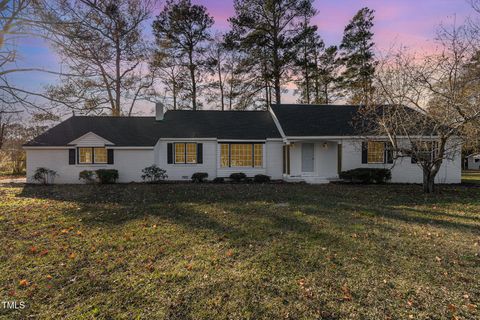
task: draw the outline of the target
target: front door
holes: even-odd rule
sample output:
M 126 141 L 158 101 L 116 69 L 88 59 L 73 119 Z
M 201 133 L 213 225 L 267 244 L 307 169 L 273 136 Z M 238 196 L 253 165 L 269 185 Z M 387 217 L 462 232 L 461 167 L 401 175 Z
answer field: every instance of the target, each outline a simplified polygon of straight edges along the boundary
M 314 144 L 312 143 L 303 143 L 302 146 L 302 172 L 307 173 L 313 173 L 314 171 Z

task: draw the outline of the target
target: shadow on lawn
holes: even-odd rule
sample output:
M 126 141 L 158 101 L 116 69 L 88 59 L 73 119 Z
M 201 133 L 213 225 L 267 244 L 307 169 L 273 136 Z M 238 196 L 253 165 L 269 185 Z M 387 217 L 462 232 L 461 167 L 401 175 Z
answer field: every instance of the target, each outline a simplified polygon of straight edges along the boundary
M 41 186 L 25 185 L 19 197 L 46 199 L 68 202 L 75 208 L 65 213 L 81 217 L 83 223 L 109 225 L 113 226 L 148 216 L 155 216 L 192 229 L 209 229 L 222 235 L 228 234 L 238 238 L 248 236 L 249 229 L 243 226 L 245 218 L 251 218 L 250 223 L 267 223 L 271 231 L 307 233 L 315 234 L 321 231 L 318 226 L 292 215 L 297 211 L 327 219 L 329 223 L 348 228 L 352 214 L 359 211 L 376 216 L 407 222 L 451 228 L 459 228 L 477 231 L 479 218 L 445 213 L 446 209 L 422 210 L 413 207 L 424 205 L 432 206 L 455 205 L 479 203 L 480 191 L 459 187 L 442 187 L 439 194 L 426 196 L 421 193 L 421 186 L 401 185 L 367 186 L 335 185 L 317 186 L 284 184 L 274 185 L 248 185 L 236 184 L 216 185 L 169 184 L 151 185 L 134 184 L 130 185 L 61 185 L 45 187 Z M 454 220 L 472 220 L 471 224 Z M 217 215 L 223 211 L 223 218 L 219 219 Z

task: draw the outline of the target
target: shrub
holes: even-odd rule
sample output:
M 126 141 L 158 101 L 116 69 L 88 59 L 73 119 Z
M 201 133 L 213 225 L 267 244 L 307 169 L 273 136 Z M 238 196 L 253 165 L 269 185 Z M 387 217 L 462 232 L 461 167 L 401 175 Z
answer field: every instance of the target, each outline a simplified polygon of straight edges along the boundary
M 226 180 L 222 177 L 218 177 L 214 178 L 212 182 L 215 183 L 224 183 L 225 181 Z
M 266 183 L 270 182 L 271 179 L 270 176 L 261 174 L 258 174 L 254 176 L 254 182 L 259 183 Z
M 155 165 L 152 165 L 143 169 L 142 170 L 142 174 L 143 173 L 141 177 L 144 181 L 153 183 L 161 181 L 166 179 L 169 176 L 166 174 L 166 170 L 162 169 Z
M 208 177 L 208 173 L 202 172 L 196 172 L 198 173 L 194 173 L 191 178 L 193 183 L 201 183 L 205 182 L 205 181 Z
M 244 173 L 233 173 L 230 175 L 230 179 L 234 181 L 235 182 L 240 182 L 246 179 L 246 174 Z
M 100 169 L 95 171 L 99 181 L 102 184 L 110 184 L 115 183 L 119 176 L 118 171 L 119 170 L 113 169 Z
M 34 174 L 33 177 L 34 180 L 44 185 L 53 184 L 54 180 L 57 175 L 56 171 L 47 168 L 41 167 L 36 169 Z
M 94 171 L 86 170 L 79 172 L 79 180 L 83 180 L 87 183 L 94 183 L 96 180 L 96 175 Z
M 340 173 L 339 177 L 344 180 L 348 180 L 352 182 L 371 183 L 385 183 L 391 179 L 391 172 L 389 169 L 369 168 L 358 168 L 353 170 L 344 171 Z

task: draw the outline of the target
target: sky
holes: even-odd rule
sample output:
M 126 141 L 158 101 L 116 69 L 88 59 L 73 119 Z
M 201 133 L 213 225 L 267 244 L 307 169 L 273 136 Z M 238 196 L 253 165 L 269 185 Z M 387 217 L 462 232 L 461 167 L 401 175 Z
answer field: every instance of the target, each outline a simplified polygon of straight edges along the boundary
M 366 6 L 375 10 L 374 42 L 376 43 L 376 50 L 380 52 L 390 49 L 394 43 L 403 45 L 417 52 L 433 52 L 436 48 L 434 41 L 436 30 L 440 24 L 450 25 L 454 23 L 460 24 L 468 17 L 474 14 L 467 0 L 315 0 L 314 5 L 318 12 L 312 22 L 318 26 L 319 32 L 327 45 L 339 44 L 342 38 L 344 27 L 358 10 Z M 40 67 L 55 71 L 61 71 L 61 64 L 54 52 L 44 41 L 34 38 L 27 38 L 18 42 L 19 58 L 17 64 L 21 66 Z M 205 5 L 215 20 L 215 29 L 220 31 L 228 29 L 228 18 L 233 15 L 233 0 L 192 0 L 193 3 Z M 11 79 L 17 86 L 32 90 L 40 91 L 47 85 L 57 82 L 56 76 L 39 73 L 27 73 Z M 290 92 L 284 98 L 284 102 L 294 102 L 295 98 Z M 154 14 L 159 14 L 160 6 Z M 145 112 L 149 113 L 151 108 L 147 108 Z

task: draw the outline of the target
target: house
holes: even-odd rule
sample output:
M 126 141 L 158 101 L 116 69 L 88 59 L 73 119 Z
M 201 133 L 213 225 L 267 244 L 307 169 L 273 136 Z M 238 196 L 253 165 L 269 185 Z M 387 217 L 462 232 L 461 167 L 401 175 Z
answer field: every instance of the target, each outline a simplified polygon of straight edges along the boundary
M 480 170 L 480 154 L 471 154 L 465 158 L 465 169 L 472 170 Z
M 304 181 L 310 183 L 325 183 L 337 179 L 340 171 L 363 167 L 368 168 L 391 168 L 393 183 L 422 183 L 422 169 L 409 158 L 399 158 L 394 160 L 385 137 L 363 137 L 356 134 L 352 122 L 358 111 L 359 106 L 309 105 L 274 105 L 267 111 L 168 111 L 164 113 L 163 106 L 157 103 L 155 117 L 97 117 L 73 116 L 24 145 L 27 155 L 27 178 L 30 183 L 34 172 L 39 166 L 57 171 L 56 183 L 80 183 L 78 172 L 103 168 L 113 168 L 119 171 L 119 182 L 132 182 L 141 181 L 142 169 L 153 164 L 166 170 L 169 180 L 189 180 L 194 172 L 207 172 L 210 180 L 216 177 L 228 177 L 231 173 L 242 172 L 250 176 L 261 174 L 269 175 L 273 179 L 283 179 L 287 181 Z M 446 160 L 436 178 L 436 183 L 461 183 L 461 159 L 460 154 L 453 160 Z

